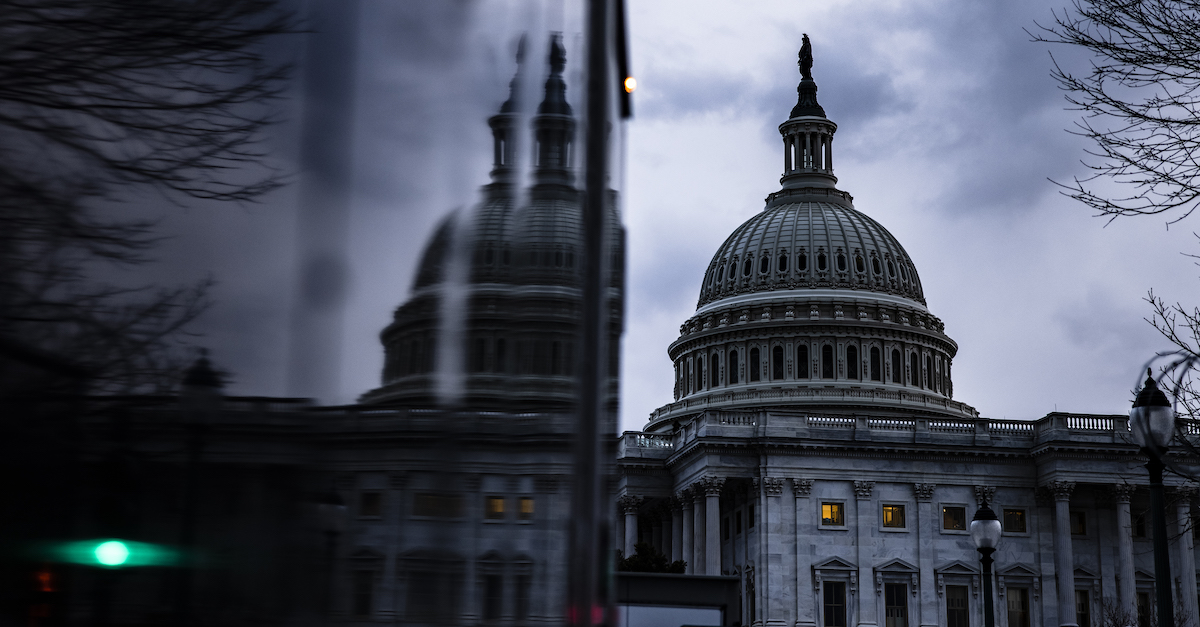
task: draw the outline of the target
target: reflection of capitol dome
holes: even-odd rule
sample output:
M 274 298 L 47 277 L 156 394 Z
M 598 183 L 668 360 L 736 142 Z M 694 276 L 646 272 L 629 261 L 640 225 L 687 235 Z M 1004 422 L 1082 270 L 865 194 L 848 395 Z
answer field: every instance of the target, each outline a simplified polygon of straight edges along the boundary
M 782 189 L 768 196 L 764 210 L 738 227 L 718 249 L 704 275 L 696 313 L 680 327 L 680 336 L 668 349 L 675 366 L 675 402 L 653 412 L 648 429 L 675 423 L 706 409 L 802 411 L 838 414 L 977 416 L 975 409 L 952 400 L 951 363 L 958 347 L 944 332 L 944 324 L 928 311 L 918 273 L 904 248 L 882 225 L 854 208 L 850 195 L 834 186 L 832 139 L 837 128 L 817 102 L 815 81 L 805 76 L 798 89 L 799 98 L 790 118 L 780 125 L 784 146 Z
M 519 189 L 521 141 L 518 79 L 514 79 L 510 98 L 489 121 L 494 137 L 493 182 L 483 188 L 484 200 L 471 210 L 454 212 L 439 225 L 421 257 L 410 300 L 396 310 L 393 322 L 380 334 L 386 353 L 382 386 L 363 395 L 362 402 L 418 406 L 435 404 L 436 377 L 447 374 L 439 360 L 447 357 L 443 341 L 456 343 L 465 377 L 459 408 L 491 411 L 550 412 L 571 409 L 576 397 L 575 370 L 583 254 L 580 192 L 574 187 L 574 122 L 562 74 L 565 64 L 564 49 L 556 36 L 550 44 L 550 70 L 543 99 L 533 116 L 532 187 Z M 610 297 L 615 300 L 609 333 L 611 370 L 615 373 L 620 326 L 623 238 L 613 207 L 614 255 Z M 448 311 L 445 299 L 452 296 L 458 274 L 466 292 L 465 311 Z M 463 333 L 455 333 L 442 323 L 461 315 Z M 615 407 L 616 382 L 613 378 L 611 402 Z M 456 274 L 454 264 L 463 264 L 464 270 Z

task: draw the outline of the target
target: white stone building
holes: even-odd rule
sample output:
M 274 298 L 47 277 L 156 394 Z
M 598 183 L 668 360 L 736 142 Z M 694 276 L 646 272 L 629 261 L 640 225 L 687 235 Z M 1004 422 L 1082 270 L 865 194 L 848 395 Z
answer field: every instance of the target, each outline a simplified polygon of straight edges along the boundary
M 1145 620 L 1154 599 L 1145 469 L 1129 436 L 1128 417 L 1052 413 L 1035 422 L 988 419 L 953 397 L 951 365 L 958 348 L 926 305 L 918 273 L 902 246 L 883 226 L 854 207 L 850 195 L 834 186 L 833 139 L 837 128 L 819 105 L 803 52 L 798 104 L 779 128 L 784 140 L 782 188 L 767 197 L 765 209 L 736 229 L 716 252 L 701 281 L 698 308 L 668 350 L 675 367 L 675 401 L 652 412 L 643 431 L 623 434 L 618 455 L 621 547 L 630 554 L 636 541 L 650 542 L 672 558 L 687 560 L 689 573 L 742 577 L 742 624 L 781 626 L 983 626 L 980 562 L 966 529 L 984 498 L 1002 519 L 1005 533 L 995 558 L 997 624 L 1012 627 L 1103 624 L 1107 609 L 1117 607 Z M 1197 623 L 1196 563 L 1191 520 L 1194 490 L 1177 479 L 1168 507 L 1177 613 Z

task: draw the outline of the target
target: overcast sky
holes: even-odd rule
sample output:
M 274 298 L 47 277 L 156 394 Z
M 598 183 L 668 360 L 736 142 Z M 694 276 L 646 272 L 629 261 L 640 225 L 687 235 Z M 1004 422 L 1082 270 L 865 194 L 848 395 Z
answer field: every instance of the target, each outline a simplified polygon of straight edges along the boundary
M 1053 411 L 1127 413 L 1139 366 L 1156 351 L 1170 348 L 1147 323 L 1146 291 L 1195 305 L 1198 268 L 1181 252 L 1197 252 L 1194 220 L 1167 228 L 1162 218 L 1122 219 L 1110 225 L 1059 193 L 1051 182 L 1083 174 L 1084 142 L 1064 131 L 1076 120 L 1051 77 L 1049 50 L 1024 32 L 1052 17 L 1045 2 L 718 2 L 629 0 L 633 71 L 638 79 L 634 119 L 627 124 L 622 199 L 628 238 L 628 307 L 623 359 L 622 428 L 638 429 L 652 410 L 672 399 L 672 368 L 665 351 L 695 307 L 701 278 L 712 255 L 730 231 L 762 209 L 764 196 L 778 189 L 783 156 L 777 128 L 795 103 L 801 33 L 812 38 L 819 100 L 838 127 L 834 161 L 839 188 L 853 194 L 855 206 L 891 230 L 915 261 L 930 308 L 960 347 L 954 364 L 955 396 L 989 417 L 1035 419 Z M 524 29 L 531 33 L 531 58 L 543 64 L 546 31 L 565 30 L 570 98 L 578 98 L 579 2 L 457 3 L 368 0 L 363 6 L 359 54 L 354 192 L 347 252 L 350 270 L 339 396 L 326 401 L 348 402 L 378 383 L 383 353 L 377 337 L 407 293 L 421 248 L 433 225 L 448 210 L 473 203 L 490 167 L 490 133 L 485 120 L 507 96 L 515 37 Z M 200 328 L 216 362 L 232 373 L 231 394 L 285 394 L 288 308 L 295 280 L 294 207 L 302 189 L 294 186 L 254 208 L 163 210 L 163 229 L 177 236 L 163 249 L 161 273 L 174 279 L 212 275 L 217 281 L 213 306 Z M 281 168 L 296 163 L 295 126 L 284 125 L 271 142 Z M 1087 57 L 1061 48 L 1053 54 L 1069 68 L 1086 69 Z

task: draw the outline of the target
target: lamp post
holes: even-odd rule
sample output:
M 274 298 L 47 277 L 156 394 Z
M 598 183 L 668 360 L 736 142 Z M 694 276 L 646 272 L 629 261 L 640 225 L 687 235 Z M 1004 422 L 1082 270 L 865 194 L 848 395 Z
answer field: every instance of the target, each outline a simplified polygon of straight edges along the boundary
M 1175 625 L 1171 588 L 1171 576 L 1167 538 L 1164 491 L 1162 476 L 1164 466 L 1163 458 L 1175 430 L 1175 414 L 1170 402 L 1157 385 L 1148 368 L 1146 381 L 1137 396 L 1130 414 L 1131 435 L 1148 459 L 1146 466 L 1149 471 L 1155 571 L 1155 584 L 1158 618 L 1158 624 L 1170 627 Z
M 983 580 L 985 627 L 995 627 L 991 575 L 992 556 L 1001 538 L 1002 526 L 995 513 L 984 500 L 974 516 L 970 526 L 970 535 L 980 554 Z

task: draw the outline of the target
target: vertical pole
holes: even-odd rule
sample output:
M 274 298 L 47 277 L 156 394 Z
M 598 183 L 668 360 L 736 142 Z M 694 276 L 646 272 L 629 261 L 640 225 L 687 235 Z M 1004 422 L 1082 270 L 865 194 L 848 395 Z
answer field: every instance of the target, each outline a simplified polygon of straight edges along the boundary
M 993 562 L 992 554 L 995 550 L 992 548 L 980 548 L 982 569 L 984 601 L 984 611 L 985 627 L 995 627 L 993 599 L 993 593 L 991 567 Z
M 1155 571 L 1155 584 L 1158 618 L 1157 624 L 1166 627 L 1175 626 L 1171 587 L 1171 575 L 1165 514 L 1165 502 L 1162 478 L 1163 464 L 1156 452 L 1148 452 L 1148 461 L 1146 465 L 1150 478 L 1150 507 L 1152 516 L 1153 536 L 1153 548 Z
M 574 483 L 570 537 L 568 581 L 567 625 L 589 626 L 609 623 L 607 579 L 612 575 L 604 557 L 608 555 L 607 492 L 601 466 L 604 461 L 601 455 L 601 416 L 608 387 L 606 303 L 604 297 L 605 229 L 608 164 L 607 140 L 610 87 L 608 67 L 609 5 L 607 0 L 589 0 L 587 7 L 587 25 L 585 187 L 583 212 L 584 252 L 578 422 L 575 436 Z

